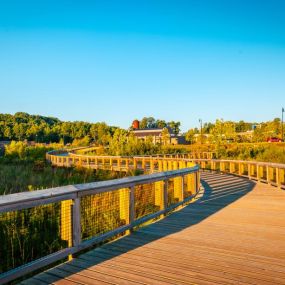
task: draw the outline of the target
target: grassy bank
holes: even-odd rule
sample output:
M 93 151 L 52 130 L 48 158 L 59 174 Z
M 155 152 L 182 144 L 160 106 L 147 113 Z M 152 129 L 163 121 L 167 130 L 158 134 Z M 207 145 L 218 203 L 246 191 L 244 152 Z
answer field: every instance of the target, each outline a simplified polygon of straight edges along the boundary
M 30 162 L 24 161 L 15 161 L 7 163 L 1 160 L 0 165 L 0 195 L 4 195 L 21 192 L 36 190 L 72 184 L 86 183 L 90 182 L 106 180 L 118 178 L 119 174 L 106 171 L 95 171 L 90 169 L 80 168 L 56 168 L 43 161 Z
M 220 144 L 222 145 L 209 144 L 199 145 L 201 144 L 187 145 L 182 145 L 172 146 L 173 149 L 182 151 L 183 152 L 190 152 L 211 151 L 216 153 L 216 158 L 227 159 L 232 159 L 251 160 L 269 162 L 281 163 L 285 163 L 285 143 L 232 143 L 230 144 Z

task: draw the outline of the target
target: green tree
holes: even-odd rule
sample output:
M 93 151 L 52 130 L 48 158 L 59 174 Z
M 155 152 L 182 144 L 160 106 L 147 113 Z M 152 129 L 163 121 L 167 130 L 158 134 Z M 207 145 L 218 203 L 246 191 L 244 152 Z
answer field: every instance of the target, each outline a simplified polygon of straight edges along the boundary
M 195 135 L 196 133 L 194 129 L 189 129 L 185 135 L 185 137 L 186 141 L 187 141 L 191 144 L 193 144 L 195 141 Z
M 179 122 L 172 121 L 168 123 L 168 125 L 172 130 L 175 135 L 179 135 L 178 134 L 180 131 L 180 127 L 181 123 Z
M 170 141 L 170 134 L 168 128 L 164 128 L 162 131 L 161 136 L 162 134 L 162 141 L 164 145 L 168 144 Z

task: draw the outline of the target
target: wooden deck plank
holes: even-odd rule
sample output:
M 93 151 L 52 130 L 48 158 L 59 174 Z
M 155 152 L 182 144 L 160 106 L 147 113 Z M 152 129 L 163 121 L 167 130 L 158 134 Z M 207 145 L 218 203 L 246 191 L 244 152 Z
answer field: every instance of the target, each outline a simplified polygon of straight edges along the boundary
M 147 276 L 153 280 L 155 285 L 157 284 L 157 280 L 162 279 L 167 282 L 171 284 L 197 284 L 198 281 L 201 284 L 212 284 L 212 282 L 205 280 L 197 278 L 196 273 L 191 274 L 190 270 L 185 274 L 184 270 L 180 270 L 176 267 L 173 272 L 173 267 L 167 267 L 162 265 L 154 264 L 147 262 L 143 262 L 142 264 L 137 260 L 132 260 L 128 259 L 124 263 L 124 259 L 118 263 L 113 260 L 106 263 L 102 262 L 104 258 L 99 258 L 98 256 L 94 257 L 89 257 L 85 256 L 80 258 L 82 260 L 82 264 L 89 265 L 93 263 L 95 259 L 102 263 L 102 267 L 109 268 L 107 267 L 116 268 L 122 271 L 130 271 L 135 273 L 141 276 Z M 147 284 L 151 284 L 148 281 Z
M 140 229 L 132 234 L 88 252 L 69 262 L 47 271 L 43 274 L 56 277 L 55 281 L 38 276 L 31 279 L 58 284 L 63 281 L 80 284 L 226 284 L 285 284 L 285 192 L 267 184 L 258 183 L 239 177 L 206 172 L 202 174 L 204 193 L 199 194 L 199 199 L 181 210 L 173 213 L 164 219 Z
M 45 272 L 42 273 L 37 275 L 32 278 L 35 279 L 37 281 L 39 280 L 45 282 L 49 284 L 51 284 L 55 282 L 60 283 L 62 285 L 72 285 L 77 284 L 73 282 L 68 280 L 63 279 L 58 282 L 58 277 L 54 276 L 56 275 L 49 274 Z
M 58 277 L 58 281 L 55 281 L 51 284 L 65 284 L 61 282 L 64 281 L 69 281 L 73 282 L 77 284 L 86 284 L 90 285 L 95 284 L 103 285 L 110 284 L 114 284 L 111 282 L 105 282 L 102 280 L 104 276 L 97 276 L 97 278 L 94 278 L 94 275 L 92 278 L 81 275 L 75 273 L 75 274 L 70 271 L 67 271 L 61 268 L 57 267 L 58 268 L 54 268 L 51 274 L 57 277 Z
M 189 262 L 190 257 L 195 261 L 203 258 L 205 263 L 209 264 L 210 263 L 215 264 L 216 261 L 222 262 L 224 261 L 226 267 L 229 267 L 229 264 L 234 267 L 242 267 L 242 271 L 251 271 L 254 267 L 254 271 L 258 270 L 258 274 L 267 274 L 271 271 L 274 271 L 274 275 L 284 276 L 285 270 L 283 264 L 283 260 L 280 260 L 280 266 L 276 266 L 273 262 L 267 263 L 260 260 L 249 261 L 247 258 L 239 259 L 235 257 L 233 261 L 233 255 L 220 255 L 215 252 L 214 254 L 210 254 L 206 251 L 202 250 L 194 250 L 189 254 L 182 254 L 179 256 L 179 260 L 185 260 L 185 262 Z M 121 254 L 118 258 L 124 258 L 124 257 L 133 259 L 136 258 L 138 259 L 139 256 L 143 256 L 143 258 L 152 257 L 158 255 L 162 256 L 165 260 L 169 260 L 178 251 L 172 250 L 162 250 L 159 248 L 150 248 L 144 247 L 143 251 L 139 252 L 136 250 L 123 255 Z M 114 255 L 116 257 L 120 251 L 116 248 L 112 247 L 107 251 L 103 252 L 104 255 L 110 256 Z M 101 256 L 100 252 L 99 250 L 93 253 L 92 252 L 88 253 L 93 256 Z
M 114 277 L 116 281 L 120 284 L 145 284 L 160 285 L 177 284 L 177 279 L 175 280 L 160 275 L 156 275 L 148 276 L 151 274 L 143 274 L 139 271 L 131 270 L 131 271 L 121 267 L 107 266 L 103 264 L 98 264 L 94 265 L 93 261 L 88 261 L 80 259 L 76 259 L 72 264 L 73 266 L 81 269 L 80 274 L 84 272 L 88 275 L 85 276 L 91 276 L 95 271 L 95 273 L 99 272 L 103 274 L 108 275 L 108 280 L 110 276 Z M 88 272 L 84 269 L 88 266 Z M 187 282 L 187 284 L 192 284 L 194 283 Z
M 213 276 L 210 278 L 221 278 L 225 279 L 229 284 L 231 280 L 234 280 L 231 284 L 235 284 L 237 280 L 242 281 L 243 278 L 246 285 L 251 281 L 253 284 L 255 279 L 258 282 L 254 284 L 260 284 L 261 280 L 265 284 L 271 284 L 272 278 L 267 276 L 266 274 L 260 274 L 260 272 L 251 272 L 243 268 L 242 270 L 237 268 L 235 265 L 231 267 L 230 273 L 226 273 L 229 269 L 229 266 L 216 265 L 213 261 L 212 263 L 207 261 L 206 256 L 200 257 L 180 258 L 176 259 L 171 256 L 166 256 L 163 254 L 155 253 L 155 258 L 151 256 L 154 255 L 153 252 L 148 256 L 144 252 L 143 254 L 137 253 L 134 255 L 127 254 L 113 259 L 112 261 L 116 260 L 116 262 L 120 264 L 124 262 L 131 264 L 139 263 L 142 259 L 144 263 L 143 267 L 148 267 L 148 265 L 160 265 L 171 270 L 171 268 L 182 271 L 191 272 L 193 277 L 194 274 L 204 278 L 200 273 L 206 274 L 207 272 L 207 276 Z M 100 257 L 102 258 L 110 253 L 106 252 L 100 252 L 94 252 L 94 255 L 89 255 L 90 258 L 93 259 Z M 274 280 L 279 281 L 283 280 L 282 275 L 284 276 L 283 272 L 279 277 L 274 274 Z M 201 261 L 203 261 L 203 268 L 201 265 Z M 86 259 L 86 256 L 81 257 Z M 112 258 L 112 255 L 109 256 Z

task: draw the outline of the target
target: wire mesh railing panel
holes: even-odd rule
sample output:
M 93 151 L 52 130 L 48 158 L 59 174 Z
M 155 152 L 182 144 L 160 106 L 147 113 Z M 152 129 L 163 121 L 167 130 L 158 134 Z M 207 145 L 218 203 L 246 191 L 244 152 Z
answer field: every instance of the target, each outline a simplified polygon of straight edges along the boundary
M 267 178 L 267 172 L 266 167 L 262 166 L 260 166 L 260 178 L 264 180 L 268 179 Z
M 257 173 L 258 167 L 257 165 L 251 165 L 250 170 L 251 170 L 250 173 L 251 171 L 250 175 L 253 177 L 257 177 Z
M 176 177 L 168 180 L 168 206 L 173 205 L 177 203 L 182 201 L 184 197 L 183 188 L 183 182 L 182 177 Z
M 279 172 L 278 175 L 279 173 L 280 185 L 283 186 L 285 185 L 285 169 L 278 169 Z
M 224 162 L 224 171 L 226 172 L 230 172 L 230 163 L 226 162 Z
M 174 204 L 178 201 L 175 200 L 174 193 L 174 179 L 172 178 L 168 180 L 167 195 L 168 200 L 167 202 L 167 206 L 169 206 Z
M 184 199 L 189 198 L 187 197 L 191 196 L 191 191 L 188 191 L 188 182 L 187 175 L 185 175 L 183 181 L 183 191 Z
M 276 168 L 269 167 L 269 180 L 274 183 L 277 182 L 276 175 L 277 177 L 276 172 Z
M 161 186 L 157 183 L 149 183 L 151 184 L 146 184 L 136 185 L 134 189 L 135 205 L 135 219 L 139 219 L 140 218 L 154 213 L 160 210 L 159 197 L 158 199 L 157 195 L 163 195 L 159 192 L 161 188 L 158 188 Z
M 125 189 L 121 189 L 114 191 L 110 192 L 100 193 L 93 195 L 86 196 L 81 198 L 81 233 L 82 240 L 87 240 L 105 233 L 115 229 L 128 223 L 128 218 L 129 188 Z
M 62 211 L 61 202 L 40 206 L 27 209 L 2 213 L 0 215 L 0 273 L 6 272 L 20 266 L 68 247 L 68 240 L 64 240 L 71 232 L 68 230 L 71 225 L 62 221 Z
M 210 161 L 206 161 L 205 164 L 205 165 L 204 169 L 209 170 L 211 170 L 211 165 Z
M 232 173 L 237 174 L 238 174 L 239 170 L 239 165 L 237 163 L 233 163 L 233 166 Z
M 243 170 L 242 174 L 244 175 L 248 175 L 249 173 L 249 169 L 247 164 L 244 164 L 243 166 Z
M 195 177 L 196 173 L 192 173 L 185 175 L 184 180 L 184 197 L 188 197 L 195 194 Z

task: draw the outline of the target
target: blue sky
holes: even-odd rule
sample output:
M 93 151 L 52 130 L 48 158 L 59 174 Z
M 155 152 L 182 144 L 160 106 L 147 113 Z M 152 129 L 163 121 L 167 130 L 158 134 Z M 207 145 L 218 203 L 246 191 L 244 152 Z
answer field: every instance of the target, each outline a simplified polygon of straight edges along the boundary
M 197 120 L 213 121 L 217 118 L 229 120 L 265 121 L 281 115 L 281 108 L 285 103 L 285 0 L 194 0 L 110 1 L 106 0 L 96 1 L 30 1 L 0 0 L 0 113 L 13 113 L 20 111 L 57 117 L 63 120 L 105 121 L 109 124 L 128 127 L 133 119 L 148 116 L 169 120 L 181 121 L 183 130 L 200 125 Z

